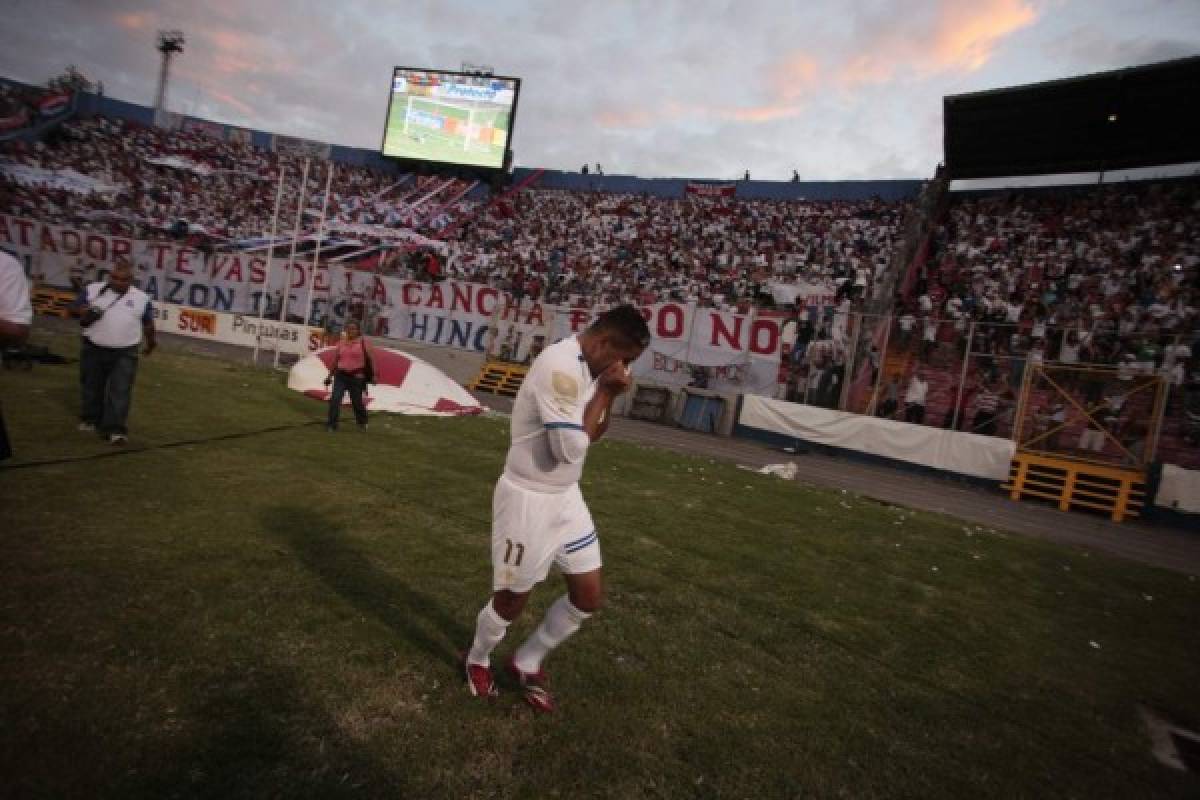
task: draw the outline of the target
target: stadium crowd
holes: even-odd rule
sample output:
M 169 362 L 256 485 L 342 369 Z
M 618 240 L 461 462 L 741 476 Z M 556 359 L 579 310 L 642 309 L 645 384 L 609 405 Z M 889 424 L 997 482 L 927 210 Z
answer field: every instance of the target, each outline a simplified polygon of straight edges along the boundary
M 0 155 L 7 164 L 47 171 L 71 170 L 97 181 L 98 192 L 75 192 L 38 181 L 36 175 L 22 179 L 0 172 L 0 210 L 45 221 L 128 236 L 161 236 L 164 232 L 187 235 L 211 244 L 267 235 L 271 227 L 280 168 L 287 170 L 278 231 L 290 231 L 301 189 L 303 158 L 297 154 L 275 152 L 239 142 L 216 139 L 199 132 L 160 129 L 104 116 L 67 121 L 48 139 L 28 144 L 17 140 L 0 145 Z M 371 226 L 402 222 L 421 231 L 436 230 L 446 219 L 416 215 L 410 205 L 422 196 L 423 181 L 408 176 L 339 163 L 331 188 L 329 217 L 348 224 Z M 306 233 L 316 230 L 323 198 L 327 162 L 314 160 L 308 177 L 303 226 Z M 379 244 L 381 238 L 366 236 L 364 244 Z
M 422 279 L 456 278 L 485 282 L 524 296 L 565 303 L 676 300 L 727 308 L 775 302 L 770 283 L 823 283 L 852 301 L 867 296 L 890 261 L 906 204 L 880 202 L 792 202 L 693 197 L 683 199 L 585 192 L 530 190 L 510 194 L 471 218 L 474 202 L 461 197 L 440 213 L 414 213 L 411 206 L 429 191 L 423 179 L 338 164 L 327 214 L 365 249 L 388 241 L 365 230 L 371 226 L 405 228 L 431 237 L 457 217 L 470 218 L 454 234 L 450 258 L 433 258 L 428 250 L 379 260 L 381 270 Z M 44 142 L 0 144 L 0 157 L 10 164 L 46 171 L 72 170 L 97 182 L 98 191 L 82 193 L 0 173 L 0 212 L 125 236 L 187 236 L 203 247 L 264 236 L 270 228 L 280 167 L 287 169 L 279 227 L 280 234 L 289 231 L 301 189 L 302 157 L 193 132 L 155 128 L 116 118 L 72 119 Z M 314 160 L 305 197 L 304 231 L 315 233 L 323 196 L 324 162 Z
M 925 422 L 925 407 L 950 410 L 927 421 L 1001 434 L 1025 364 L 1043 361 L 1120 366 L 1125 376 L 1158 371 L 1179 391 L 1194 379 L 1200 263 L 1200 186 L 1195 180 L 1068 189 L 1000 192 L 956 197 L 942 218 L 916 281 L 894 298 L 895 329 L 886 354 L 867 347 L 852 355 L 848 333 L 851 313 L 888 306 L 894 275 L 889 275 L 913 203 L 868 201 L 772 201 L 701 195 L 668 198 L 645 195 L 534 189 L 506 193 L 478 211 L 457 187 L 417 210 L 438 180 L 338 164 L 327 217 L 383 272 L 424 280 L 454 278 L 490 284 L 519 296 L 575 306 L 680 301 L 731 311 L 764 306 L 794 310 L 785 338 L 789 351 L 788 394 L 794 399 L 838 408 L 852 363 L 856 375 L 866 357 L 879 390 L 871 409 Z M 127 236 L 187 236 L 203 247 L 219 247 L 267 234 L 274 209 L 278 170 L 287 169 L 279 232 L 288 233 L 301 192 L 302 156 L 186 131 L 162 129 L 105 117 L 69 120 L 43 142 L 0 144 L 3 162 L 41 172 L 71 170 L 95 181 L 100 191 L 76 192 L 6 173 L 0 175 L 0 212 Z M 372 235 L 372 229 L 406 229 L 434 237 L 454 220 L 444 253 Z M 316 232 L 327 164 L 316 160 L 304 194 L 304 231 Z M 825 309 L 792 308 L 792 297 L 815 292 Z M 961 389 L 956 371 L 969 349 L 971 368 Z
M 855 202 L 768 201 L 696 196 L 669 198 L 642 195 L 533 189 L 520 192 L 475 217 L 461 229 L 450 274 L 463 279 L 497 284 L 522 296 L 542 297 L 550 302 L 577 305 L 679 301 L 726 309 L 776 304 L 779 285 L 822 283 L 851 300 L 866 298 L 891 260 L 906 204 L 874 200 Z
M 921 417 L 927 400 L 945 412 L 928 422 L 991 434 L 1008 435 L 1025 366 L 1040 363 L 1117 367 L 1115 383 L 1066 379 L 1112 434 L 1129 438 L 1132 431 L 1145 435 L 1146 402 L 1124 403 L 1137 376 L 1161 375 L 1172 388 L 1168 419 L 1179 420 L 1184 437 L 1195 442 L 1200 413 L 1200 372 L 1197 316 L 1200 297 L 1200 181 L 1186 180 L 1070 189 L 1013 191 L 955 198 L 936 231 L 931 252 L 910 295 L 896 298 L 896 348 L 913 355 L 903 378 L 910 396 L 920 399 Z M 1047 426 L 1064 415 L 1063 401 L 1049 392 L 1034 412 L 1034 424 Z M 1102 449 L 1099 432 L 1085 430 L 1079 438 L 1083 449 Z M 941 396 L 928 395 L 916 373 L 933 374 Z M 975 330 L 963 382 L 958 381 L 972 324 Z M 884 402 L 878 408 L 894 412 L 898 406 Z

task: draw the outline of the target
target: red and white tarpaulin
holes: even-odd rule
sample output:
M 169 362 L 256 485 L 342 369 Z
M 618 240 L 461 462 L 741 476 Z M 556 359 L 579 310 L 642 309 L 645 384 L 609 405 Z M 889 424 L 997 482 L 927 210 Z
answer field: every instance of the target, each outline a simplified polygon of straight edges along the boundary
M 369 411 L 381 411 L 414 415 L 441 416 L 458 416 L 480 414 L 484 409 L 466 390 L 440 370 L 420 359 L 398 350 L 375 347 L 371 350 L 377 383 L 369 386 L 364 400 Z M 333 362 L 334 348 L 327 348 L 310 355 L 295 364 L 289 372 L 288 387 L 327 403 L 331 389 L 323 384 Z M 350 403 L 348 395 L 343 404 Z

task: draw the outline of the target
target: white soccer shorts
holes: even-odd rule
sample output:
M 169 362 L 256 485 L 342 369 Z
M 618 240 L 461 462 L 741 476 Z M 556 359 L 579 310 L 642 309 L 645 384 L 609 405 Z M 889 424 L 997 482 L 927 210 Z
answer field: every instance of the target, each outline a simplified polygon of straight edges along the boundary
M 502 475 L 496 485 L 493 498 L 492 554 L 493 574 L 493 589 L 525 593 L 546 578 L 553 563 L 565 574 L 579 574 L 599 569 L 602 565 L 599 542 L 594 523 L 577 484 L 560 493 L 545 493 L 526 489 Z

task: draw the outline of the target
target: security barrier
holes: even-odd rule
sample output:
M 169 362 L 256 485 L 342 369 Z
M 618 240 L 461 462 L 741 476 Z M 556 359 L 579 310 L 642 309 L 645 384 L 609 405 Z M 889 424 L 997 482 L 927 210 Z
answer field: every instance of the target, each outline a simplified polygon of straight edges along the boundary
M 1106 512 L 1115 521 L 1120 522 L 1126 517 L 1138 517 L 1145 501 L 1145 475 L 1138 471 L 1021 452 L 1013 456 L 1009 482 L 1002 486 L 1014 500 L 1030 497 L 1053 500 L 1061 511 L 1081 508 Z
M 528 371 L 528 367 L 500 361 L 488 361 L 483 366 L 479 374 L 467 388 L 473 391 L 481 391 L 508 397 L 515 397 Z

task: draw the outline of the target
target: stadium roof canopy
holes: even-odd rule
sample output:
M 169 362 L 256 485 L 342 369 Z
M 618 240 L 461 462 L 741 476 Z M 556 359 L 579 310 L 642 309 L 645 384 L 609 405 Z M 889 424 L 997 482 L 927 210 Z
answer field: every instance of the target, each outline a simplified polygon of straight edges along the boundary
M 944 140 L 946 172 L 951 179 L 1089 172 L 1200 161 L 1200 56 L 1056 81 L 944 97 Z

